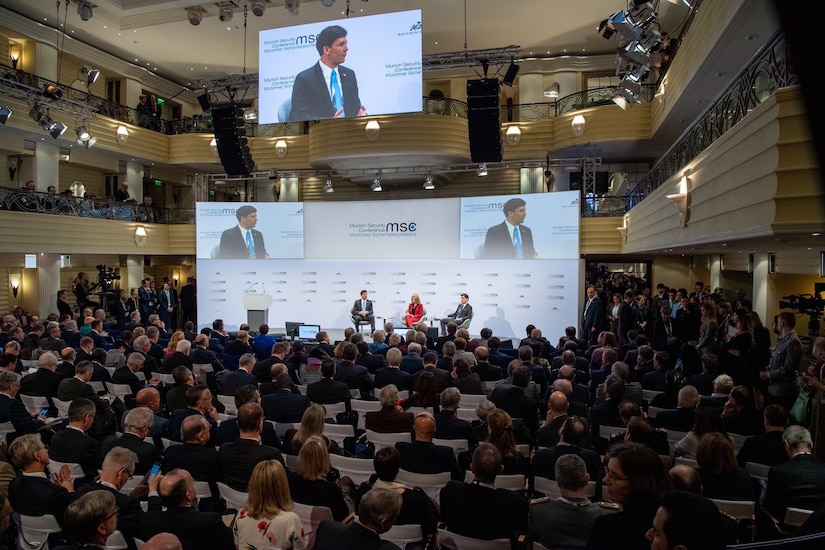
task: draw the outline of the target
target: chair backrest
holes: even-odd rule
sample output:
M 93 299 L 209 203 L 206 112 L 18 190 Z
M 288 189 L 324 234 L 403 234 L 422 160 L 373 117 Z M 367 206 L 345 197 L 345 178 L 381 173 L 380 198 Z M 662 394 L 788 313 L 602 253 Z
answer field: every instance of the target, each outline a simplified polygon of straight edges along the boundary
M 469 450 L 469 441 L 466 439 L 443 439 L 435 438 L 431 441 L 436 445 L 451 447 L 456 455 L 462 452 L 465 452 Z
M 599 425 L 599 435 L 600 437 L 608 440 L 615 434 L 623 432 L 627 429 L 622 426 L 611 426 Z
M 127 384 L 118 384 L 110 382 L 106 382 L 106 386 L 110 393 L 117 396 L 123 401 L 127 395 L 131 395 L 132 393 L 131 387 Z
M 294 506 L 292 511 L 298 515 L 301 521 L 304 531 L 307 536 L 316 530 L 319 522 L 327 520 L 332 522 L 333 518 L 330 507 L 308 505 L 297 502 L 294 502 Z
M 519 474 L 501 474 L 496 477 L 494 485 L 497 488 L 515 491 L 520 491 L 525 490 L 526 476 Z M 472 471 L 466 470 L 464 482 L 469 483 L 475 479 Z
M 205 385 L 207 384 L 207 374 L 213 372 L 214 372 L 214 368 L 211 364 L 207 363 L 194 363 L 193 366 L 193 373 L 197 381 Z
M 443 529 L 438 529 L 438 534 L 442 547 L 452 550 L 510 550 L 511 546 L 511 541 L 507 539 L 481 540 L 463 536 L 453 533 Z
M 226 414 L 229 414 L 233 416 L 237 416 L 237 408 L 235 403 L 234 396 L 219 395 L 217 397 L 218 401 L 225 406 Z
M 716 504 L 720 511 L 724 512 L 738 520 L 752 520 L 754 517 L 755 505 L 755 501 L 740 501 L 716 499 L 710 499 Z
M 227 507 L 231 508 L 242 509 L 245 505 L 248 498 L 248 493 L 236 490 L 221 482 L 217 483 L 220 495 L 227 503 Z
M 686 437 L 689 432 L 678 431 L 674 430 L 666 430 L 667 434 L 667 438 L 668 442 L 672 442 L 675 443 L 681 440 Z
M 65 401 L 58 399 L 55 396 L 52 400 L 58 412 L 58 416 L 62 418 L 68 418 L 68 412 L 71 402 L 72 401 Z
M 175 382 L 174 377 L 171 373 L 166 374 L 157 372 L 151 374 L 156 378 L 165 385 L 174 386 Z
M 48 549 L 48 537 L 50 533 L 58 533 L 62 531 L 56 519 L 53 515 L 36 516 L 27 516 L 14 513 L 14 519 L 18 526 L 18 536 L 17 547 L 32 550 L 41 550 Z
M 326 412 L 326 418 L 330 418 L 335 419 L 337 414 L 342 413 L 346 411 L 346 402 L 339 402 L 341 403 L 327 404 L 322 404 Z
M 358 399 L 351 399 L 351 409 L 357 411 L 361 414 L 368 412 L 377 411 L 381 410 L 381 406 L 379 401 L 364 400 Z
M 288 454 L 284 453 L 282 456 L 284 457 L 287 468 L 291 471 L 297 473 L 298 461 L 298 455 Z
M 662 408 L 656 407 L 651 407 L 648 407 L 648 417 L 651 418 L 656 418 L 659 412 L 664 411 L 673 410 L 671 409 Z
M 278 436 L 282 438 L 288 430 L 293 429 L 297 430 L 300 427 L 300 423 L 288 423 L 276 422 L 267 420 L 267 422 L 270 422 L 273 426 Z
M 104 382 L 100 381 L 90 381 L 89 384 L 97 394 L 105 393 L 106 392 L 106 388 Z
M 28 412 L 33 413 L 38 413 L 41 409 L 49 407 L 49 403 L 47 398 L 42 396 L 31 396 L 23 394 L 18 394 L 25 406 Z
M 0 442 L 5 443 L 6 439 L 6 435 L 16 432 L 12 422 L 10 421 L 6 422 L 0 423 Z
M 798 527 L 805 523 L 813 512 L 812 510 L 790 507 L 788 507 L 785 514 L 784 522 L 787 526 Z
M 353 437 L 355 433 L 352 424 L 324 424 L 324 435 L 330 439 L 336 441 L 343 448 L 343 442 L 346 437 Z
M 102 547 L 106 550 L 125 550 L 129 547 L 123 535 L 119 530 L 115 530 L 114 532 L 110 534 L 108 538 L 104 547 Z
M 434 411 L 432 407 L 419 407 L 411 406 L 405 411 L 411 413 L 415 416 L 423 412 L 427 412 L 434 415 Z
M 495 381 L 482 381 L 482 387 L 485 393 L 485 395 L 489 395 L 495 387 L 496 383 Z
M 210 498 L 212 495 L 210 487 L 208 481 L 194 481 L 194 485 L 197 498 Z
M 347 457 L 331 453 L 330 458 L 331 465 L 337 469 L 342 476 L 349 476 L 357 486 L 367 481 L 375 472 L 372 460 L 368 459 Z
M 485 395 L 478 395 L 462 394 L 460 400 L 460 405 L 466 408 L 475 408 L 479 403 L 488 397 Z
M 749 436 L 733 433 L 728 434 L 730 438 L 733 443 L 735 453 L 739 452 L 743 446 L 745 441 Z
M 664 392 L 661 391 L 653 390 L 643 390 L 643 400 L 650 402 L 658 395 Z
M 675 457 L 675 465 L 685 465 L 695 469 L 699 468 L 698 462 L 694 459 L 689 458 L 685 457 Z
M 404 525 L 394 525 L 387 531 L 379 536 L 380 538 L 391 542 L 402 548 L 408 543 L 418 542 L 423 540 L 423 536 L 420 525 L 416 524 L 406 524 Z
M 556 498 L 561 496 L 560 490 L 556 481 L 544 477 L 536 476 L 534 479 L 534 489 L 538 492 L 542 493 L 552 498 Z M 597 488 L 597 483 L 594 481 L 590 481 L 586 489 L 586 496 L 589 498 L 595 497 Z
M 751 477 L 757 480 L 762 481 L 767 481 L 768 472 L 770 471 L 770 466 L 765 464 L 761 464 L 754 462 L 746 462 L 745 466 L 746 470 Z
M 367 440 L 373 443 L 375 446 L 376 451 L 385 447 L 394 447 L 397 442 L 411 442 L 411 434 L 407 432 L 379 433 L 372 430 L 366 430 Z
M 411 486 L 421 488 L 435 502 L 439 502 L 440 489 L 450 481 L 451 475 L 449 472 L 430 474 L 422 474 L 408 471 L 401 469 L 398 474 L 397 479 Z
M 299 384 L 301 385 L 296 385 L 296 387 L 299 391 L 301 395 L 305 395 L 307 394 L 307 390 L 308 384 Z
M 24 369 L 36 369 L 38 366 L 38 360 L 34 359 L 35 360 L 29 360 L 21 359 L 21 362 Z
M 456 417 L 460 419 L 470 421 L 470 422 L 479 420 L 477 415 L 475 409 L 465 408 L 459 408 L 456 412 Z

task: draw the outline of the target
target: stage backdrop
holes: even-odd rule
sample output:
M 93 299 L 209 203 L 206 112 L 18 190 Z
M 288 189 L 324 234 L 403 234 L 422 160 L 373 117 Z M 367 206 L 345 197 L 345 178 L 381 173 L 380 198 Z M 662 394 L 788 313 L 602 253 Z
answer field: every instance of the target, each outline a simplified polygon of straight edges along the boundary
M 579 231 L 578 191 L 540 194 L 420 200 L 318 203 L 255 203 L 257 222 L 254 229 L 260 232 L 270 259 L 219 259 L 220 241 L 225 230 L 239 231 L 236 213 L 243 203 L 202 203 L 197 206 L 199 327 L 210 326 L 213 319 L 222 318 L 230 331 L 262 314 L 274 332 L 282 332 L 286 322 L 299 322 L 339 329 L 351 325 L 349 313 L 362 288 L 368 290 L 376 315 L 399 325 L 412 293 L 418 293 L 429 315 L 438 318 L 456 310 L 462 292 L 468 293 L 475 314 L 469 331 L 476 335 L 485 325 L 501 336 L 523 336 L 526 324 L 533 323 L 549 336 L 561 335 L 566 325 L 576 324 L 578 307 Z M 488 231 L 493 232 L 504 221 L 503 204 L 515 197 L 526 201 L 522 235 L 530 234 L 537 259 L 486 259 L 484 248 Z

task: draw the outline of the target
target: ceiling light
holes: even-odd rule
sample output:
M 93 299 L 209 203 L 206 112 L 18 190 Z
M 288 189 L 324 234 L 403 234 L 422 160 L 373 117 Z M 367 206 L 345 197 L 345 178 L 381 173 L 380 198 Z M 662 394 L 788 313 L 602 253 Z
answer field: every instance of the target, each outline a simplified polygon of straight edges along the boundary
M 323 190 L 326 193 L 333 193 L 334 191 L 333 185 L 331 177 L 327 177 L 326 183 L 325 184 Z
M 224 2 L 219 5 L 219 20 L 222 22 L 228 22 L 232 20 L 234 16 L 234 5 L 230 2 Z
M 479 177 L 484 177 L 488 175 L 487 164 L 485 163 L 481 163 L 478 168 L 477 175 Z
M 92 3 L 87 0 L 79 0 L 77 9 L 77 13 L 83 21 L 89 21 L 93 16 L 92 7 Z
M 331 7 L 334 5 L 335 1 L 336 0 L 321 0 L 322 5 L 326 7 Z
M 67 130 L 67 126 L 63 123 L 51 121 L 51 123 L 47 129 L 50 135 L 55 139 L 62 135 Z
M 99 70 L 91 68 L 89 65 L 85 65 L 81 70 L 81 74 L 85 77 L 88 85 L 93 84 L 99 78 L 100 72 Z
M 253 2 L 252 1 L 252 5 L 251 9 L 254 15 L 259 17 L 263 15 L 265 11 L 266 7 L 265 1 L 261 0 L 257 0 Z
M 371 190 L 374 192 L 380 192 L 384 189 L 382 189 L 381 180 L 380 174 L 376 174 L 374 178 L 373 183 L 371 186 Z
M 187 9 L 187 17 L 191 25 L 196 26 L 200 24 L 202 20 L 203 14 L 203 10 L 200 6 L 195 6 Z
M 128 129 L 124 125 L 119 125 L 116 131 L 116 138 L 118 142 L 121 146 L 125 146 L 128 141 L 129 135 Z
M 83 142 L 87 141 L 91 138 L 91 134 L 89 132 L 87 127 L 83 125 L 76 127 L 76 132 L 78 140 Z
M 428 190 L 434 190 L 435 188 L 434 182 L 432 176 L 428 175 L 425 180 L 424 184 L 423 185 L 423 189 Z
M 244 112 L 243 116 L 244 120 L 249 121 L 256 120 L 257 118 L 257 114 L 254 108 L 250 107 L 245 109 L 244 108 Z
M 43 94 L 47 98 L 56 100 L 61 98 L 63 94 L 62 90 L 58 86 L 51 84 L 47 84 L 44 89 Z
M 78 144 L 81 145 L 87 149 L 89 149 L 94 146 L 97 140 L 96 137 L 92 136 L 89 140 L 83 141 L 79 139 L 77 141 Z
M 13 111 L 12 111 L 10 107 L 6 106 L 3 106 L 0 110 L 0 123 L 5 124 L 6 124 L 7 120 L 11 117 Z
M 560 86 L 558 82 L 554 82 L 553 84 L 547 87 L 544 91 L 544 96 L 550 98 L 558 98 L 560 94 Z

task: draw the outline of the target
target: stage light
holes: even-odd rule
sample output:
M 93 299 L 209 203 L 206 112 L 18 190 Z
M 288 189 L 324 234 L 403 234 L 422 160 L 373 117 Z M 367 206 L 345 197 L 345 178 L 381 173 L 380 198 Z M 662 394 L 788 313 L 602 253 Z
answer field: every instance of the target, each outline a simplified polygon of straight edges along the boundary
M 326 193 L 333 193 L 334 191 L 332 179 L 331 177 L 328 177 L 324 186 L 323 191 Z
M 259 0 L 252 3 L 251 9 L 254 15 L 259 17 L 263 15 L 266 8 L 266 4 L 263 0 Z
M 83 146 L 84 148 L 89 149 L 95 145 L 97 141 L 96 137 L 92 136 L 89 140 L 84 141 L 80 140 L 81 139 L 76 140 L 78 144 Z
M 187 9 L 187 17 L 191 25 L 196 26 L 200 24 L 202 20 L 203 14 L 203 9 L 199 6 L 195 6 Z
M 434 190 L 435 188 L 434 182 L 432 176 L 428 175 L 425 180 L 424 184 L 423 185 L 423 189 L 428 190 Z
M 93 19 L 92 3 L 87 0 L 79 0 L 77 9 L 77 13 L 83 21 L 89 21 L 92 17 Z
M 597 32 L 602 35 L 606 39 L 610 39 L 615 32 L 615 27 L 613 27 L 609 20 L 610 19 L 606 19 L 601 22 L 597 28 Z
M 36 122 L 40 122 L 43 118 L 48 116 L 48 109 L 45 107 L 36 103 L 35 103 L 30 111 L 29 116 Z
M 91 138 L 91 134 L 89 132 L 87 127 L 83 125 L 76 127 L 76 132 L 78 140 L 83 142 L 87 141 Z
M 374 192 L 380 192 L 384 189 L 382 189 L 381 180 L 380 174 L 376 174 L 374 178 L 373 183 L 371 186 L 371 190 Z
M 43 94 L 47 98 L 56 100 L 61 98 L 63 94 L 62 90 L 58 86 L 51 84 L 47 84 L 44 89 Z
M 488 175 L 487 164 L 485 163 L 481 163 L 478 168 L 477 175 L 479 177 L 484 177 Z
M 39 123 L 55 140 L 59 137 L 67 130 L 67 126 L 62 123 L 53 121 L 50 117 L 48 117 Z
M 553 84 L 547 87 L 544 91 L 544 96 L 550 98 L 558 98 L 560 94 L 560 86 L 558 82 L 554 82 Z
M 0 123 L 5 125 L 7 121 L 11 116 L 13 112 L 10 107 L 6 106 L 3 106 L 0 110 Z
M 232 20 L 234 16 L 234 6 L 230 3 L 221 3 L 219 11 L 219 20 L 222 22 L 228 22 Z
M 92 85 L 99 78 L 100 72 L 99 70 L 91 68 L 89 65 L 85 65 L 81 70 L 81 72 L 86 79 L 88 85 Z

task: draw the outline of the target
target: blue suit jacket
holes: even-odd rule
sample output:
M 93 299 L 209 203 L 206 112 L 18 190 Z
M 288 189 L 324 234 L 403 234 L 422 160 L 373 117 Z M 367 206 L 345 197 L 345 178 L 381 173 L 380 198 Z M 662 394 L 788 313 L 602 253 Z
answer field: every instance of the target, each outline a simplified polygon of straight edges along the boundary
M 301 72 L 296 76 L 292 92 L 292 105 L 288 120 L 293 121 L 320 120 L 333 118 L 335 113 L 329 91 L 319 61 L 311 67 Z M 358 116 L 361 104 L 358 92 L 357 80 L 354 71 L 340 64 L 337 68 L 340 77 L 344 106 L 344 116 L 349 117 Z

